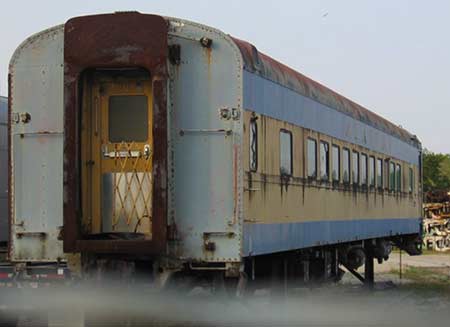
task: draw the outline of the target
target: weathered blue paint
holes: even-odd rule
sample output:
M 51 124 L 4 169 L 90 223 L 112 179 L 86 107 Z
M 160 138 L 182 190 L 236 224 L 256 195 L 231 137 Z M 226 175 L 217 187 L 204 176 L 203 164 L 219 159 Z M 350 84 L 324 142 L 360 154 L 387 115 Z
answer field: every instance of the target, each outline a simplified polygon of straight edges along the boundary
M 404 219 L 372 219 L 317 221 L 267 224 L 255 223 L 248 223 L 244 224 L 244 233 L 243 256 L 259 255 L 305 248 L 322 245 L 331 244 L 403 234 L 418 234 L 420 231 L 420 218 L 406 218 Z
M 301 127 L 310 129 L 344 141 L 363 146 L 369 149 L 415 165 L 419 164 L 419 149 L 395 137 L 351 117 L 341 112 L 317 102 L 294 91 L 250 72 L 244 70 L 244 108 L 269 117 L 288 122 Z

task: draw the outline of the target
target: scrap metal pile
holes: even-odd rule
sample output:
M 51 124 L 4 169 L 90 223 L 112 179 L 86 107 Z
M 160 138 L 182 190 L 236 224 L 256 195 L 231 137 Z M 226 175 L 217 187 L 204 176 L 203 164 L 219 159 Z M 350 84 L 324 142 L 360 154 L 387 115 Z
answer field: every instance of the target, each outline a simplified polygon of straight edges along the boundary
M 437 251 L 450 251 L 450 202 L 445 202 L 443 203 L 430 203 L 424 204 L 423 237 L 423 244 L 426 249 Z

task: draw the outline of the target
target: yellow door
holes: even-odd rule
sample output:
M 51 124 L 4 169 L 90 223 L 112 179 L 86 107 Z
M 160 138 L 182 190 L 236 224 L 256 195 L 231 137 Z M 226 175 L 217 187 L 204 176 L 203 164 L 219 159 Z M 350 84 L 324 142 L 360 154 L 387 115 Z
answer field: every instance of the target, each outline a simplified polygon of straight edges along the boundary
M 119 233 L 126 235 L 134 234 L 133 238 L 152 239 L 152 151 L 153 147 L 152 126 L 152 98 L 151 81 L 147 75 L 137 74 L 129 74 L 121 76 L 96 73 L 86 86 L 89 91 L 85 96 L 82 121 L 82 157 L 85 164 L 82 175 L 83 224 L 88 234 Z

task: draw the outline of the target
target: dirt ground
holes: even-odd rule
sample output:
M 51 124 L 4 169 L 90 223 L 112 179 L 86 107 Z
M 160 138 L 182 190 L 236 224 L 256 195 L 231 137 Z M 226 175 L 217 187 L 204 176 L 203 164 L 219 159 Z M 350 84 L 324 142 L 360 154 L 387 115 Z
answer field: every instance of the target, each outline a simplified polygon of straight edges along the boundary
M 389 260 L 379 264 L 375 261 L 375 278 L 376 282 L 391 282 L 397 286 L 407 283 L 417 282 L 426 284 L 428 275 L 432 272 L 442 278 L 445 286 L 445 278 L 449 279 L 448 286 L 450 286 L 450 252 L 445 253 L 427 252 L 419 256 L 410 256 L 403 252 L 401 253 L 397 251 L 390 254 Z M 360 282 L 349 273 L 346 273 L 343 279 L 344 284 L 356 284 Z M 362 267 L 357 271 L 361 274 L 364 274 L 364 267 Z M 409 277 L 413 277 L 414 280 L 410 280 Z
M 380 273 L 389 272 L 393 270 L 399 270 L 401 260 L 403 267 L 417 267 L 440 268 L 448 268 L 450 272 L 450 252 L 439 254 L 441 253 L 427 252 L 420 256 L 410 256 L 403 252 L 400 259 L 400 252 L 393 252 L 390 256 L 388 261 L 375 265 L 375 269 L 376 273 Z

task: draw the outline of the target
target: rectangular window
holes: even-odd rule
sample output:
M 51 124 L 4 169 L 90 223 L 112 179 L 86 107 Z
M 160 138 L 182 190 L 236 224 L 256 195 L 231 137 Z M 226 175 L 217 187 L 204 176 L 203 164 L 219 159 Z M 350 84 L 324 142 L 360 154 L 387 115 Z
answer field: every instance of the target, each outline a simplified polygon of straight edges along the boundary
M 377 160 L 377 173 L 376 171 L 377 178 L 376 183 L 379 190 L 382 190 L 383 188 L 383 160 L 379 158 Z
M 367 155 L 365 154 L 361 154 L 361 184 L 367 186 L 368 182 L 367 177 L 368 173 L 367 172 L 368 167 L 367 166 Z
M 369 157 L 368 175 L 369 186 L 372 187 L 376 186 L 375 185 L 375 158 L 372 156 Z
M 258 163 L 258 132 L 256 119 L 251 119 L 250 124 L 250 144 L 249 142 L 250 150 L 250 170 L 254 172 L 257 171 Z
M 395 189 L 395 164 L 392 162 L 390 162 L 389 165 L 389 189 L 390 191 L 394 191 Z
M 109 99 L 108 118 L 109 128 L 109 141 L 113 143 L 130 142 L 146 142 L 149 136 L 148 129 L 149 124 L 148 117 L 148 100 L 147 96 L 141 95 L 135 95 L 127 96 L 110 96 Z
M 337 145 L 333 145 L 332 148 L 332 181 L 337 182 L 341 181 L 340 180 L 340 149 Z
M 317 176 L 317 145 L 316 140 L 311 139 L 307 139 L 307 176 L 310 178 L 316 178 Z
M 402 165 L 398 164 L 396 166 L 396 179 L 397 177 L 396 184 L 396 188 L 398 192 L 401 192 L 402 190 L 402 171 L 401 166 Z
M 325 142 L 321 141 L 320 144 L 320 176 L 321 180 L 326 181 L 330 180 L 329 179 L 329 144 Z
M 280 130 L 280 174 L 283 175 L 292 175 L 292 134 L 290 131 L 284 130 Z
M 359 153 L 354 151 L 352 154 L 352 183 L 355 184 L 359 184 Z
M 414 173 L 413 168 L 410 167 L 409 170 L 409 191 L 410 193 L 414 192 Z
M 343 182 L 346 183 L 350 183 L 350 153 L 349 149 L 344 148 L 343 151 Z

